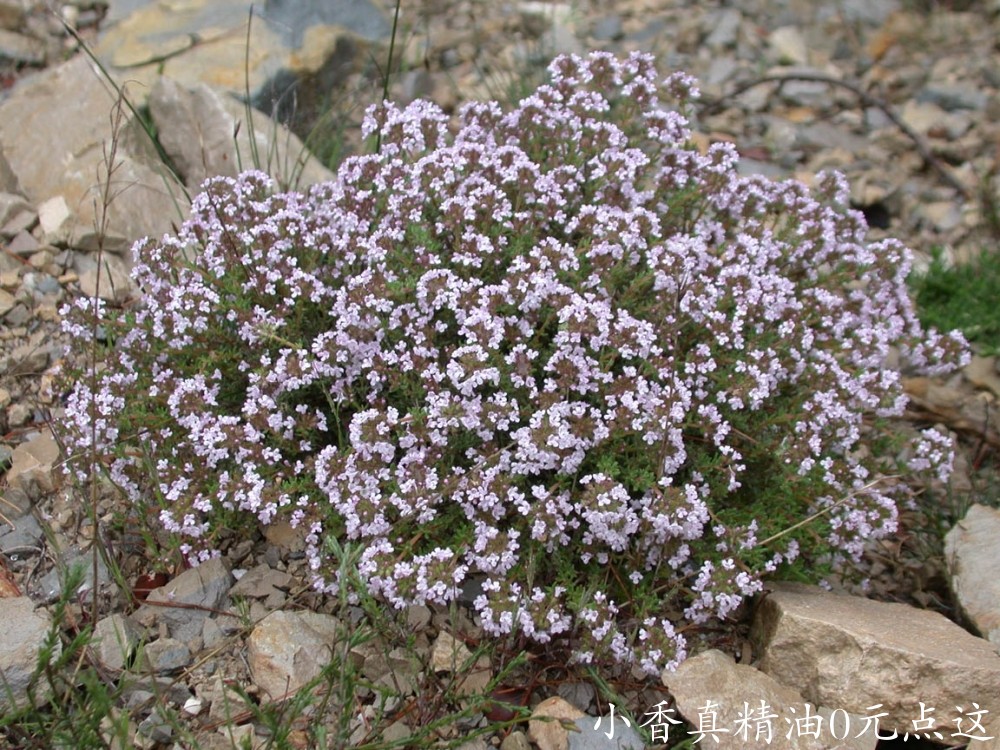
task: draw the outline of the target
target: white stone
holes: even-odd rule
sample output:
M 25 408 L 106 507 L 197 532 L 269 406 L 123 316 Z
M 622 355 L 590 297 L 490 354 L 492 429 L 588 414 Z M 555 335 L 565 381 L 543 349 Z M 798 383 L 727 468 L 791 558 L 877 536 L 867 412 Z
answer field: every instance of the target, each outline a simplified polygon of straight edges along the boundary
M 203 702 L 201 698 L 193 696 L 183 703 L 182 709 L 185 713 L 191 716 L 197 716 L 203 709 Z
M 802 34 L 798 28 L 793 26 L 783 26 L 772 31 L 769 37 L 769 43 L 774 54 L 776 62 L 795 65 L 809 65 L 808 47 Z
M 61 195 L 56 195 L 42 202 L 38 207 L 38 220 L 44 235 L 44 241 L 51 245 L 61 245 L 69 239 L 71 212 L 65 198 Z

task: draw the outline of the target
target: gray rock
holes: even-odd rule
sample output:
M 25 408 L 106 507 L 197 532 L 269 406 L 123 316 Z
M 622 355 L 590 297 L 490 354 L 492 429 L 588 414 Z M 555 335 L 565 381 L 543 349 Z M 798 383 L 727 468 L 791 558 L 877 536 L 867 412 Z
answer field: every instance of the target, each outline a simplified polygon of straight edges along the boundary
M 92 552 L 82 552 L 77 549 L 70 549 L 62 557 L 58 564 L 39 581 L 39 591 L 44 598 L 49 601 L 56 599 L 61 593 L 66 583 L 66 573 L 75 568 L 81 569 L 83 574 L 82 580 L 74 593 L 78 596 L 83 596 L 94 589 L 94 558 Z M 102 587 L 109 583 L 111 579 L 108 569 L 103 559 L 98 555 L 97 560 L 97 584 Z
M 31 207 L 22 195 L 10 193 L 0 193 L 0 227 L 4 226 L 16 215 L 23 212 L 32 212 Z
M 332 658 L 332 650 L 343 631 L 340 621 L 333 616 L 311 612 L 276 611 L 264 618 L 254 629 L 248 639 L 248 661 L 255 684 L 274 699 L 293 693 L 319 675 Z
M 819 108 L 829 104 L 831 100 L 831 90 L 830 86 L 822 82 L 803 80 L 790 80 L 782 85 L 780 89 L 782 100 L 794 105 Z M 812 73 L 816 71 L 806 69 L 800 72 Z M 797 71 L 793 69 L 784 72 L 792 73 Z
M 32 342 L 15 347 L 8 357 L 4 357 L 0 362 L 0 371 L 15 375 L 36 375 L 41 373 L 48 367 L 52 351 L 51 346 L 43 346 Z M 52 485 L 51 480 L 47 484 Z
M 119 613 L 115 613 L 100 619 L 95 626 L 90 646 L 98 662 L 106 669 L 116 671 L 123 671 L 131 661 L 135 649 L 142 637 L 142 629 L 130 618 Z
M 713 58 L 703 79 L 705 85 L 710 86 L 719 86 L 732 78 L 740 69 L 740 65 L 734 58 L 726 56 L 719 56 Z
M 432 614 L 429 608 L 423 605 L 411 605 L 407 610 L 407 627 L 413 632 L 420 632 L 427 628 L 431 621 Z
M 176 707 L 182 706 L 191 696 L 190 689 L 179 681 L 169 676 L 146 675 L 130 675 L 128 679 L 122 681 L 122 687 L 123 697 L 130 708 L 134 708 L 141 703 L 140 696 L 144 695 L 147 702 L 151 694 L 156 700 L 164 700 Z
M 9 487 L 20 488 L 30 495 L 33 491 L 50 492 L 56 487 L 55 466 L 59 463 L 60 449 L 48 428 L 16 447 L 12 457 L 12 465 L 7 474 L 6 480 Z M 29 371 L 40 372 L 47 365 L 49 353 L 45 352 L 43 357 L 29 360 Z M 16 361 L 22 361 L 25 356 L 33 358 L 34 354 L 19 355 L 16 349 L 12 355 Z
M 0 146 L 25 196 L 34 206 L 60 194 L 73 214 L 68 224 L 69 244 L 84 249 L 94 249 L 99 242 L 94 232 L 101 206 L 99 174 L 106 173 L 103 153 L 112 136 L 111 113 L 115 105 L 115 94 L 92 67 L 85 55 L 81 55 L 22 81 L 0 105 Z M 181 217 L 187 208 L 178 185 L 172 182 L 162 164 L 149 160 L 145 162 L 125 151 L 124 144 L 130 139 L 125 126 L 120 134 L 115 180 L 117 185 L 127 185 L 109 206 L 105 249 L 123 250 L 133 241 L 144 236 L 158 236 L 170 230 L 171 223 Z M 140 144 L 138 135 L 130 138 Z
M 159 134 L 161 143 L 190 189 L 197 190 L 208 176 L 234 176 L 239 172 L 234 137 L 236 122 L 226 111 L 220 94 L 203 83 L 187 88 L 168 78 L 160 78 L 153 87 L 149 100 L 149 108 Z
M 704 28 L 709 32 L 704 42 L 709 49 L 723 49 L 735 46 L 738 40 L 740 28 L 743 22 L 743 15 L 737 8 L 727 8 L 714 12 L 706 17 Z
M 946 111 L 965 110 L 982 110 L 986 105 L 988 98 L 987 93 L 977 86 L 969 82 L 949 81 L 936 81 L 928 83 L 917 95 L 916 102 L 928 102 L 937 106 Z
M 137 670 L 161 675 L 173 673 L 188 666 L 193 659 L 190 650 L 186 644 L 172 638 L 161 638 L 147 644 L 142 650 L 141 657 L 138 661 Z
M 23 277 L 22 282 L 23 287 L 33 292 L 37 291 L 40 295 L 55 295 L 63 291 L 58 279 L 44 273 L 28 273 Z
M 7 598 L 0 609 L 0 631 L 4 634 L 0 641 L 0 675 L 3 679 L 4 689 L 0 690 L 0 711 L 7 712 L 24 706 L 26 690 L 39 662 L 51 623 L 48 613 L 43 610 L 36 610 L 31 599 L 27 597 Z M 61 643 L 56 639 L 50 658 L 57 658 L 61 651 Z M 47 682 L 40 680 L 37 686 L 42 693 L 39 697 L 44 699 Z
M 43 532 L 36 518 L 30 514 L 26 514 L 14 519 L 14 528 L 4 525 L 0 530 L 5 530 L 0 536 L 0 553 L 23 556 L 24 552 L 9 552 L 19 548 L 36 546 L 43 536 Z M 0 503 L 7 512 L 4 514 L 9 516 L 9 509 L 5 503 Z
M 3 238 L 12 239 L 11 245 L 7 249 L 20 257 L 32 253 L 38 245 L 37 241 L 28 233 L 37 223 L 37 212 L 32 209 L 16 211 L 0 230 L 0 234 Z M 25 243 L 24 235 L 31 237 L 32 243 Z M 21 241 L 15 245 L 16 240 Z
M 822 149 L 838 148 L 849 152 L 855 156 L 864 152 L 868 145 L 868 141 L 864 138 L 856 135 L 843 128 L 828 122 L 816 122 L 797 128 L 796 145 L 803 148 Z
M 33 505 L 30 497 L 21 487 L 13 487 L 9 485 L 3 489 L 1 504 L 15 517 L 23 516 L 29 513 Z
M 31 311 L 23 304 L 17 304 L 5 317 L 5 322 L 9 327 L 14 328 L 25 325 L 31 318 Z M 10 408 L 13 409 L 18 404 L 12 404 Z
M 974 503 L 963 518 L 945 536 L 945 557 L 951 579 L 951 586 L 966 616 L 981 634 L 993 643 L 1000 645 L 1000 559 L 997 555 L 997 550 L 1000 545 L 1000 513 L 997 509 Z
M 248 46 L 246 25 L 252 3 L 248 0 L 197 0 L 185 4 L 184 13 L 175 12 L 158 2 L 143 0 L 115 13 L 105 25 L 95 47 L 96 54 L 112 68 L 126 68 L 129 75 L 150 87 L 161 73 L 187 86 L 204 83 L 241 98 L 248 86 L 253 104 L 268 112 L 279 99 L 290 99 L 289 92 L 294 90 L 299 97 L 311 95 L 302 89 L 329 64 L 346 37 L 368 40 L 385 40 L 392 26 L 378 5 L 367 0 L 272 0 L 252 20 Z
M 230 597 L 247 597 L 265 600 L 264 605 L 267 609 L 278 609 L 286 598 L 287 592 L 294 582 L 292 576 L 286 572 L 273 569 L 268 564 L 262 564 L 245 573 L 230 591 Z
M 860 22 L 868 25 L 875 26 L 883 24 L 891 14 L 900 9 L 900 4 L 898 0 L 842 0 L 837 6 L 845 19 L 851 22 Z
M 137 726 L 137 734 L 147 738 L 155 743 L 164 744 L 169 742 L 173 736 L 174 728 L 170 721 L 162 716 L 159 708 L 157 708 Z
M 5 59 L 18 64 L 36 66 L 43 65 L 46 61 L 46 45 L 39 40 L 29 36 L 0 28 L 0 59 Z
M 938 613 L 899 604 L 878 602 L 858 597 L 829 593 L 815 587 L 784 583 L 771 585 L 772 592 L 761 600 L 751 631 L 762 670 L 800 693 L 808 701 L 862 715 L 871 706 L 881 703 L 882 727 L 903 733 L 911 729 L 919 701 L 939 709 L 932 726 L 947 736 L 954 728 L 954 717 L 944 714 L 958 706 L 968 707 L 974 702 L 987 711 L 986 723 L 994 722 L 1000 711 L 1000 656 L 990 642 L 973 636 Z
M 601 17 L 595 20 L 591 34 L 592 38 L 598 41 L 612 41 L 620 39 L 623 35 L 623 26 L 621 17 L 616 14 Z
M 578 709 L 586 713 L 589 709 L 596 695 L 596 691 L 591 683 L 575 681 L 573 682 L 562 682 L 557 689 L 557 694 Z
M 135 619 L 143 625 L 150 625 L 156 621 L 167 627 L 172 637 L 189 644 L 200 638 L 204 620 L 211 616 L 213 610 L 220 609 L 228 605 L 227 594 L 233 583 L 227 564 L 220 558 L 215 558 L 184 572 L 164 586 L 152 591 L 147 598 L 147 602 L 134 615 Z
M 773 180 L 778 180 L 785 179 L 788 175 L 787 171 L 779 165 L 769 162 L 747 158 L 741 158 L 737 166 L 738 173 L 743 176 L 760 175 Z
M 598 718 L 586 715 L 575 720 L 577 731 L 568 733 L 568 750 L 644 750 L 645 742 L 630 722 L 626 724 L 627 720 L 619 715 L 612 714 Z
M 884 110 L 878 107 L 869 107 L 864 109 L 864 124 L 866 129 L 871 130 L 877 130 L 883 128 L 892 126 L 893 124 L 891 120 Z

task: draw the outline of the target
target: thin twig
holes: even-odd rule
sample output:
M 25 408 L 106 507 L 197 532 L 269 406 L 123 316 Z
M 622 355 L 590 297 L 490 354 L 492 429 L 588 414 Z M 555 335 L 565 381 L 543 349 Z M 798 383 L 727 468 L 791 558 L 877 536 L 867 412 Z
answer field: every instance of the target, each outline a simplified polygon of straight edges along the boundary
M 764 546 L 790 533 L 795 530 L 804 526 L 830 512 L 835 508 L 841 505 L 865 491 L 884 481 L 901 478 L 897 475 L 889 475 L 880 477 L 849 493 L 838 500 L 814 513 L 802 520 L 763 540 L 758 542 L 758 546 Z
M 798 81 L 822 83 L 842 88 L 855 94 L 865 106 L 877 108 L 913 142 L 919 154 L 927 166 L 937 172 L 942 179 L 966 198 L 970 198 L 970 192 L 932 152 L 920 134 L 907 125 L 888 103 L 866 91 L 856 84 L 833 77 L 820 74 L 794 73 L 765 76 L 741 85 L 732 91 L 709 103 L 701 109 L 700 113 L 705 115 L 720 111 L 727 101 L 755 87 L 769 83 L 783 84 L 787 82 Z

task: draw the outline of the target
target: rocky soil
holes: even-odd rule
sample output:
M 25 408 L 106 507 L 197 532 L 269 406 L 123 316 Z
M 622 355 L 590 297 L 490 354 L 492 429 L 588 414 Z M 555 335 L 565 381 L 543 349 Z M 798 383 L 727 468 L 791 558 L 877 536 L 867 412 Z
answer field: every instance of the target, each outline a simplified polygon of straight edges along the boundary
M 180 174 L 173 193 L 183 214 L 183 195 L 209 173 L 230 173 L 251 147 L 245 126 L 239 151 L 230 136 L 246 113 L 227 96 L 243 92 L 244 62 L 206 40 L 245 39 L 243 9 L 197 35 L 179 21 L 174 35 L 143 43 L 146 31 L 166 24 L 157 4 L 73 1 L 52 9 L 30 0 L 0 0 L 0 471 L 4 471 L 0 518 L 0 610 L 0 668 L 15 697 L 24 690 L 69 565 L 84 563 L 84 580 L 64 622 L 66 634 L 92 625 L 96 639 L 88 657 L 104 681 L 120 687 L 115 710 L 131 717 L 130 743 L 143 748 L 267 746 L 276 731 L 249 706 L 285 706 L 284 696 L 315 679 L 333 643 L 370 686 L 307 710 L 292 724 L 289 746 L 308 747 L 306 727 L 326 723 L 333 733 L 347 711 L 350 742 L 403 741 L 446 710 L 466 709 L 463 719 L 440 726 L 440 738 L 471 748 L 591 748 L 618 747 L 641 747 L 643 740 L 621 722 L 621 710 L 639 718 L 666 699 L 695 727 L 706 700 L 739 705 L 758 696 L 789 710 L 844 710 L 857 720 L 874 702 L 886 706 L 885 725 L 913 733 L 921 701 L 942 709 L 938 721 L 924 725 L 933 740 L 962 742 L 945 707 L 979 705 L 1000 716 L 1000 579 L 995 552 L 1000 539 L 995 483 L 989 474 L 1000 439 L 996 409 L 1000 380 L 994 358 L 982 357 L 949 381 L 910 380 L 911 418 L 898 429 L 938 423 L 956 432 L 965 445 L 950 495 L 933 487 L 936 505 L 909 511 L 900 537 L 872 548 L 865 574 L 869 599 L 778 588 L 753 615 L 705 633 L 704 645 L 716 648 L 654 686 L 624 676 L 616 685 L 618 718 L 594 681 L 562 667 L 559 654 L 540 655 L 502 680 L 492 705 L 473 702 L 515 653 L 474 658 L 483 634 L 462 608 L 446 613 L 416 607 L 365 644 L 344 640 L 365 617 L 361 610 L 318 598 L 307 589 L 301 541 L 289 529 L 271 528 L 264 539 L 232 539 L 225 558 L 190 571 L 151 556 L 144 520 L 124 512 L 110 487 L 81 488 L 61 477 L 62 454 L 47 425 L 60 418 L 59 368 L 72 364 L 58 326 L 61 305 L 96 293 L 116 305 L 132 299 L 126 248 L 142 234 L 168 230 L 178 219 L 148 145 L 123 114 L 120 129 L 125 195 L 107 217 L 93 199 L 114 99 L 104 91 L 58 17 L 76 27 L 120 77 L 133 79 Z M 553 54 L 594 49 L 654 51 L 663 69 L 683 69 L 702 80 L 703 104 L 694 114 L 698 146 L 732 140 L 747 171 L 811 181 L 822 168 L 844 170 L 875 237 L 900 237 L 924 264 L 934 248 L 958 263 L 997 246 L 1000 230 L 1000 2 L 758 0 L 736 4 L 655 0 L 485 3 L 468 0 L 426 0 L 400 17 L 399 73 L 389 92 L 395 99 L 431 98 L 450 110 L 466 99 L 508 97 L 529 88 Z M 273 34 L 254 48 L 255 101 L 262 106 L 287 101 L 271 95 L 280 81 L 297 80 L 295 107 L 270 110 L 291 116 L 293 129 L 318 150 L 329 145 L 314 134 L 342 133 L 345 151 L 357 147 L 355 127 L 364 103 L 380 95 L 376 60 L 384 60 L 393 7 L 356 3 L 355 33 L 332 32 L 331 20 L 303 14 L 304 33 Z M 845 745 L 831 738 L 787 737 L 785 747 L 875 747 L 871 731 Z M 504 700 L 531 706 L 536 721 L 508 727 Z M 395 690 L 384 724 L 374 723 L 378 685 Z M 981 500 L 943 544 L 941 531 Z M 313 161 L 302 179 L 315 182 L 329 174 Z M 94 561 L 90 546 L 98 535 L 110 557 Z M 259 113 L 257 135 L 282 132 Z M 563 717 L 579 731 L 567 732 L 541 716 Z M 10 731 L 0 744 L 29 746 L 26 738 Z M 850 667 L 858 652 L 882 669 Z M 748 747 L 730 732 L 719 747 Z M 289 181 L 302 172 L 281 157 Z M 99 617 L 90 621 L 95 584 Z M 212 0 L 189 8 L 211 11 Z

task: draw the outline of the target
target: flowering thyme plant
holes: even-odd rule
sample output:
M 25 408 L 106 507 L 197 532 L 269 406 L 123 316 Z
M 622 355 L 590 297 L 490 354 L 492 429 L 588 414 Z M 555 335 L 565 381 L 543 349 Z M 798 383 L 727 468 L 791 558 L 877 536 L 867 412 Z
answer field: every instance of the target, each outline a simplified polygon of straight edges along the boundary
M 328 559 L 331 539 L 362 543 L 361 573 L 371 591 L 393 605 L 446 603 L 476 584 L 475 610 L 489 634 L 519 632 L 539 642 L 571 636 L 577 660 L 612 659 L 654 673 L 685 658 L 684 624 L 724 616 L 761 587 L 761 576 L 799 555 L 857 559 L 866 540 L 892 532 L 897 518 L 892 486 L 863 448 L 864 418 L 899 415 L 906 401 L 889 355 L 922 372 L 943 372 L 962 355 L 962 339 L 921 331 L 907 295 L 908 251 L 893 241 L 865 245 L 863 219 L 846 207 L 846 187 L 838 175 L 821 175 L 815 195 L 801 184 L 737 176 L 735 149 L 719 143 L 703 154 L 689 146 L 685 110 L 697 91 L 683 74 L 659 80 L 649 56 L 560 57 L 550 66 L 551 81 L 506 113 L 495 103 L 466 105 L 453 124 L 431 103 L 374 107 L 366 118 L 367 135 L 379 135 L 379 153 L 347 159 L 335 180 L 307 192 L 275 194 L 265 174 L 209 180 L 178 236 L 137 243 L 135 275 L 145 293 L 141 305 L 108 319 L 118 338 L 95 392 L 77 382 L 66 410 L 73 446 L 86 453 L 94 433 L 113 480 L 136 500 L 156 495 L 162 522 L 194 563 L 215 554 L 218 529 L 244 517 L 259 525 L 282 519 L 304 528 L 317 588 L 339 590 Z M 912 451 L 915 470 L 947 473 L 949 441 L 928 430 Z M 66 323 L 82 335 L 92 301 Z

